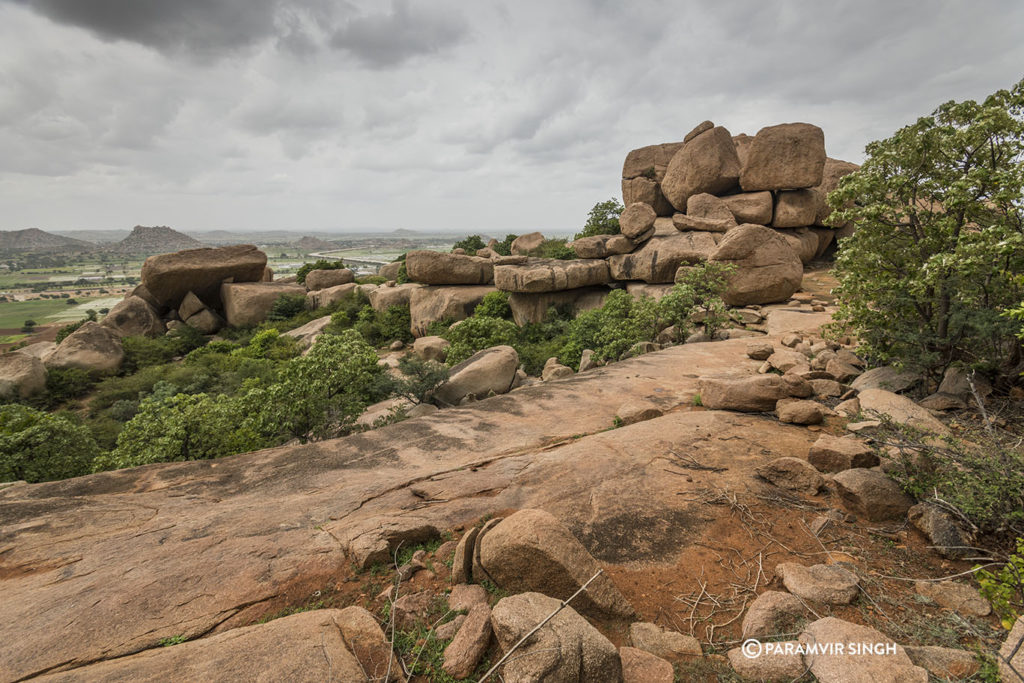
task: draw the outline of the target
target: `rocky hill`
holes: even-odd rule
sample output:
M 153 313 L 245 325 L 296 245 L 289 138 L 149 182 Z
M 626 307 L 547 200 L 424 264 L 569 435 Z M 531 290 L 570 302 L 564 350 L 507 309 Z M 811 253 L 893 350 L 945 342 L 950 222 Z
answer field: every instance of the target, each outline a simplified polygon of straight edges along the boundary
M 135 226 L 127 237 L 121 241 L 108 247 L 109 251 L 125 254 L 157 254 L 204 247 L 203 243 L 189 236 L 165 226 L 148 227 L 144 226 Z
M 0 251 L 50 252 L 57 251 L 88 251 L 96 248 L 96 245 L 89 242 L 50 233 L 34 228 L 24 230 L 10 231 L 0 231 Z
M 311 252 L 335 249 L 337 246 L 325 240 L 316 237 L 308 236 L 304 236 L 292 243 L 297 247 L 307 252 Z

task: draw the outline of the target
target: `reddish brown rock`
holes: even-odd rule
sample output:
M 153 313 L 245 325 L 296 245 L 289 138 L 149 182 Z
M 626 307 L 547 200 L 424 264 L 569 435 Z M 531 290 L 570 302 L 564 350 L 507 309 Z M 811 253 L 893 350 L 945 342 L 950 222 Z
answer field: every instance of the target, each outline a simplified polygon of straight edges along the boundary
M 661 183 L 662 191 L 666 199 L 680 212 L 684 212 L 690 196 L 701 193 L 719 194 L 735 187 L 740 175 L 739 160 L 730 134 L 724 127 L 717 127 L 700 133 L 688 142 L 672 157 Z
M 739 178 L 740 184 L 744 191 L 800 189 L 814 187 L 822 182 L 825 158 L 824 134 L 819 127 L 804 123 L 790 123 L 762 128 L 753 139 Z

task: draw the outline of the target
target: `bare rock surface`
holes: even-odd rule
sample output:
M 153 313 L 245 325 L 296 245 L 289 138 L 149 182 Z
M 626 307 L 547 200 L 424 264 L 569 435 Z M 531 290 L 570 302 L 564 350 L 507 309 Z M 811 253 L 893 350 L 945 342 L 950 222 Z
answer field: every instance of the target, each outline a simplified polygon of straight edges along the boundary
M 113 331 L 120 337 L 135 336 L 144 336 L 153 337 L 161 335 L 165 332 L 165 328 L 156 310 L 141 297 L 133 296 L 128 296 L 113 307 L 101 321 L 101 325 Z
M 233 630 L 171 647 L 161 647 L 118 659 L 98 662 L 77 670 L 44 676 L 40 679 L 54 683 L 88 680 L 160 682 L 170 680 L 218 681 L 243 680 L 349 683 L 368 680 L 360 662 L 347 646 L 339 622 L 343 610 L 315 610 L 278 619 L 267 623 Z
M 455 321 L 463 320 L 471 315 L 476 307 L 488 293 L 496 291 L 492 285 L 453 285 L 449 286 L 424 286 L 411 290 L 409 300 L 412 333 L 416 336 L 427 335 L 431 322 L 448 319 Z
M 668 235 L 656 235 L 643 244 L 640 248 L 628 254 L 614 255 L 607 259 L 611 278 L 618 280 L 641 280 L 648 283 L 674 283 L 677 271 L 681 265 L 693 265 L 706 261 L 717 248 L 715 240 L 710 233 L 702 232 L 675 233 Z
M 237 327 L 252 326 L 264 321 L 279 297 L 283 295 L 306 296 L 306 289 L 301 285 L 270 282 L 254 282 L 250 283 L 227 283 L 221 286 L 220 295 L 223 302 L 224 317 L 229 325 Z
M 675 680 L 674 671 L 671 663 L 646 651 L 630 647 L 622 647 L 619 651 L 624 683 L 671 683 Z
M 8 399 L 27 398 L 46 390 L 47 370 L 39 358 L 16 350 L 17 352 L 0 354 L 0 399 Z
M 879 459 L 870 446 L 862 440 L 854 438 L 844 438 L 823 434 L 818 439 L 811 448 L 808 455 L 808 461 L 821 472 L 832 473 L 840 472 L 854 468 L 870 468 L 879 464 Z
M 663 628 L 655 624 L 647 622 L 636 622 L 630 625 L 629 632 L 630 641 L 635 647 L 672 662 L 680 662 L 689 661 L 702 656 L 703 652 L 700 642 L 694 637 Z
M 947 580 L 939 582 L 932 582 L 920 581 L 915 584 L 915 589 L 917 593 L 930 599 L 942 606 L 968 616 L 981 617 L 986 616 L 991 613 L 991 606 L 974 587 L 966 584 Z
M 43 364 L 48 368 L 57 368 L 62 369 L 73 368 L 104 373 L 116 372 L 125 356 L 120 337 L 109 329 L 95 322 L 89 321 L 65 338 L 52 353 L 48 355 Z
M 493 281 L 494 272 L 492 261 L 487 258 L 423 250 L 409 251 L 406 257 L 406 266 L 409 279 L 421 283 L 431 285 L 483 285 Z
M 862 411 L 869 414 L 876 413 L 889 416 L 893 421 L 942 436 L 949 434 L 949 429 L 940 421 L 931 415 L 928 410 L 917 405 L 910 399 L 883 389 L 867 389 L 859 392 L 858 397 Z
M 353 271 L 347 268 L 340 268 L 338 269 L 319 269 L 310 271 L 306 276 L 305 280 L 305 284 L 308 290 L 312 291 L 316 291 L 345 284 L 353 283 L 355 279 L 355 275 Z
M 192 292 L 208 305 L 218 307 L 220 300 L 220 289 L 223 282 L 262 282 L 267 261 L 266 254 L 253 245 L 236 245 L 217 248 L 193 249 L 148 257 L 141 268 L 141 282 L 148 292 L 160 305 L 176 308 L 188 292 Z
M 397 545 L 418 542 L 500 511 L 533 508 L 546 510 L 565 525 L 598 562 L 670 561 L 687 546 L 705 539 L 715 512 L 690 497 L 700 487 L 666 471 L 668 449 L 699 449 L 701 463 L 731 469 L 738 461 L 753 466 L 782 455 L 807 451 L 815 435 L 761 417 L 715 411 L 680 412 L 605 432 L 625 400 L 652 400 L 666 409 L 691 405 L 698 388 L 695 373 L 743 376 L 757 363 L 745 358 L 746 339 L 674 347 L 561 380 L 340 439 L 271 449 L 217 460 L 160 464 L 55 482 L 0 488 L 0 593 L 0 659 L 14 679 L 67 669 L 152 648 L 163 638 L 228 632 L 282 608 L 281 595 L 309 593 L 336 579 L 338 568 L 386 561 Z M 746 471 L 722 471 L 722 483 L 747 481 Z
M 819 127 L 805 123 L 788 123 L 763 128 L 754 136 L 741 171 L 739 181 L 744 191 L 795 189 L 814 187 L 822 183 L 825 159 L 824 133 Z
M 521 293 L 541 293 L 575 289 L 608 283 L 610 278 L 607 261 L 600 259 L 561 260 L 555 259 L 532 259 L 521 265 L 502 265 L 494 268 L 494 286 L 503 291 Z

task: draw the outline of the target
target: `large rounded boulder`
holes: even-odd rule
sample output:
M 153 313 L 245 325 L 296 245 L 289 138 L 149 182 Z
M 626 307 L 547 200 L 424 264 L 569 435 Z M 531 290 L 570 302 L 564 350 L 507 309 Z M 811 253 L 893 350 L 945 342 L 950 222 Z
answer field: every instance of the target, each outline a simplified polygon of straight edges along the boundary
M 719 194 L 736 187 L 740 173 L 739 159 L 729 131 L 723 127 L 714 127 L 698 134 L 683 145 L 670 161 L 661 185 L 663 196 L 679 211 L 685 213 L 688 197 L 702 193 Z
M 787 300 L 799 289 L 802 280 L 803 268 L 800 257 L 785 238 L 768 228 L 753 224 L 744 224 L 727 232 L 708 261 L 735 265 L 736 269 L 729 278 L 728 288 L 723 298 L 728 305 L 735 306 L 772 303 Z
M 492 393 L 497 394 L 507 393 L 511 388 L 519 363 L 518 355 L 514 348 L 507 346 L 495 346 L 481 351 L 451 368 L 448 381 L 435 392 L 435 399 L 453 406 L 471 395 L 482 399 Z
M 60 369 L 75 368 L 103 373 L 114 372 L 119 368 L 124 357 L 124 353 L 120 337 L 113 331 L 95 322 L 89 321 L 67 337 L 61 343 L 45 361 L 46 367 Z

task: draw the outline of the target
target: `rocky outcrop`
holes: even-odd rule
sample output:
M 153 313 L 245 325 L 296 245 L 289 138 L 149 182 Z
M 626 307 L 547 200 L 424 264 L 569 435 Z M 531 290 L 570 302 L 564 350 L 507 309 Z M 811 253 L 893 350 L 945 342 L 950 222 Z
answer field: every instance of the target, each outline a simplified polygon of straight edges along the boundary
M 533 232 L 518 236 L 511 244 L 510 249 L 512 255 L 527 256 L 539 248 L 545 242 L 545 238 L 541 232 Z
M 135 336 L 145 336 L 154 337 L 164 334 L 165 330 L 164 324 L 152 306 L 140 297 L 130 295 L 113 307 L 103 319 L 101 325 L 111 330 L 120 337 Z
M 592 259 L 605 258 L 609 256 L 628 253 L 634 250 L 636 243 L 622 234 L 617 235 L 600 235 L 578 239 L 568 244 L 580 259 Z
M 424 336 L 418 338 L 414 341 L 413 348 L 414 353 L 423 360 L 427 360 L 441 362 L 445 361 L 447 354 L 447 350 L 450 345 L 449 341 L 438 336 Z
M 313 270 L 306 274 L 305 283 L 308 290 L 315 291 L 346 284 L 353 283 L 356 278 L 352 270 L 345 268 L 339 269 L 323 269 Z
M 413 281 L 431 285 L 483 285 L 493 281 L 494 273 L 492 261 L 487 258 L 421 250 L 407 252 L 406 265 L 408 276 Z
M 7 400 L 29 398 L 46 390 L 47 375 L 45 366 L 39 358 L 19 351 L 0 354 L 0 399 Z
M 570 606 L 562 609 L 516 651 L 516 656 L 508 660 L 501 670 L 504 681 L 600 681 L 610 683 L 622 683 L 622 670 L 618 653 L 614 645 Z M 559 600 L 537 593 L 523 593 L 500 600 L 494 608 L 491 617 L 495 637 L 503 650 L 508 651 L 560 606 Z
M 814 187 L 822 182 L 825 158 L 824 134 L 819 127 L 804 123 L 790 123 L 763 128 L 755 135 L 747 153 L 746 160 L 739 175 L 739 182 L 744 191 L 800 189 Z
M 245 327 L 255 325 L 265 320 L 277 300 L 283 295 L 306 296 L 306 289 L 299 285 L 270 282 L 236 283 L 224 283 L 221 287 L 220 298 L 223 302 L 224 316 L 228 324 L 234 327 Z
M 486 295 L 491 292 L 496 291 L 494 287 L 483 285 L 478 286 L 465 285 L 461 286 L 421 286 L 411 290 L 409 301 L 411 320 L 411 331 L 416 337 L 428 334 L 431 323 L 441 320 L 461 321 L 470 316 Z
M 238 245 L 218 248 L 191 249 L 147 258 L 141 269 L 142 284 L 160 305 L 176 309 L 187 293 L 191 291 L 209 306 L 219 309 L 221 286 L 224 282 L 261 282 L 267 262 L 266 254 L 253 245 Z
M 64 339 L 57 348 L 44 361 L 45 367 L 63 369 L 74 368 L 101 373 L 115 372 L 120 366 L 124 356 L 120 337 L 109 329 L 95 322 L 90 321 L 85 323 L 77 330 Z
M 688 232 L 667 236 L 654 236 L 636 251 L 628 254 L 612 256 L 607 259 L 611 277 L 616 280 L 640 280 L 650 283 L 670 283 L 674 281 L 678 268 L 685 264 L 693 265 L 707 260 L 716 248 L 715 240 L 709 232 Z
M 539 323 L 544 320 L 550 307 L 555 306 L 556 308 L 569 307 L 575 315 L 586 310 L 590 310 L 601 307 L 608 295 L 610 290 L 604 287 L 588 287 L 584 288 L 534 294 L 522 293 L 514 293 L 509 296 L 509 305 L 512 311 L 516 324 L 521 326 L 530 323 Z
M 522 265 L 501 265 L 494 268 L 494 284 L 499 290 L 518 293 L 541 293 L 575 289 L 607 283 L 610 279 L 608 262 L 600 259 L 560 260 L 554 259 L 531 259 Z
M 542 592 L 546 595 L 563 600 L 568 598 L 598 572 L 600 566 L 565 526 L 549 513 L 542 510 L 531 509 L 518 512 L 500 522 L 478 541 L 480 563 L 487 577 L 500 587 L 510 592 Z M 608 577 L 601 575 L 589 585 L 586 592 L 578 596 L 573 602 L 574 608 L 585 614 L 625 617 L 633 616 L 633 609 Z
M 103 681 L 157 681 L 171 679 L 201 681 L 236 680 L 272 680 L 317 683 L 327 681 L 342 683 L 382 679 L 368 679 L 361 662 L 349 649 L 339 623 L 343 610 L 326 609 L 297 614 L 257 625 L 240 628 L 171 647 L 159 647 L 121 658 L 98 662 L 77 670 L 47 675 L 40 679 L 54 683 L 86 680 Z
M 661 186 L 665 198 L 680 212 L 685 212 L 689 196 L 706 192 L 713 194 L 721 193 L 736 187 L 740 174 L 739 159 L 729 131 L 722 127 L 716 127 L 704 131 L 685 143 L 668 164 Z
M 414 292 L 426 286 L 418 283 L 406 283 L 392 287 L 382 286 L 367 292 L 371 307 L 378 312 L 383 312 L 392 306 L 409 307 Z
M 735 265 L 736 269 L 729 279 L 728 289 L 723 298 L 727 304 L 737 306 L 786 300 L 801 287 L 803 268 L 799 257 L 784 239 L 768 228 L 752 224 L 744 224 L 728 232 L 708 259 L 710 261 Z
M 455 405 L 470 396 L 481 399 L 493 394 L 504 394 L 510 390 L 519 362 L 517 351 L 510 346 L 497 346 L 479 352 L 451 368 L 448 381 L 435 392 L 435 399 L 450 405 Z

